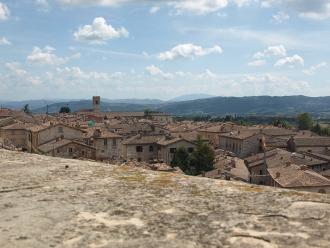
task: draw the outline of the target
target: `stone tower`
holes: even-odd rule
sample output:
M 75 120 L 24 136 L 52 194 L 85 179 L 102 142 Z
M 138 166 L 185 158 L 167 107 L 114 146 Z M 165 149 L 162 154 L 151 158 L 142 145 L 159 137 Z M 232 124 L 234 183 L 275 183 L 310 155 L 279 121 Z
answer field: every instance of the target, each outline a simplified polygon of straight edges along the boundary
M 96 112 L 100 112 L 100 96 L 93 96 L 93 111 Z

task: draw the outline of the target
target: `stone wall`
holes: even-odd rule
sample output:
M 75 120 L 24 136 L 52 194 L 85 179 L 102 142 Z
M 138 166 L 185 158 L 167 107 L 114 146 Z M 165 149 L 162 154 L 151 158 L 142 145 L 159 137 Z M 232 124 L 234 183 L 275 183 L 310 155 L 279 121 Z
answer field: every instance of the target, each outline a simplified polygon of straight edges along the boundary
M 321 194 L 308 193 L 195 177 L 190 177 L 177 174 L 156 172 L 124 167 L 118 167 L 100 163 L 49 157 L 38 155 L 0 150 L 0 248 L 19 247 L 141 247 L 145 248 L 158 247 L 197 247 L 268 247 L 323 247 L 328 248 L 330 244 L 330 196 Z

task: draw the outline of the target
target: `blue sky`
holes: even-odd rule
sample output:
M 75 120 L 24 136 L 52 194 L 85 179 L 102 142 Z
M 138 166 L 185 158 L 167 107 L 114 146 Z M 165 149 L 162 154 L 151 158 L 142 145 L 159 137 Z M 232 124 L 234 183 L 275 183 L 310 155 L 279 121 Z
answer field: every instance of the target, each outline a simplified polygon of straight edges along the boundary
M 312 96 L 321 96 L 330 95 L 330 45 L 330 0 L 158 0 L 0 0 L 0 100 L 48 99 L 73 99 L 90 98 L 93 94 L 112 99 L 127 98 L 156 98 L 166 100 L 182 94 L 204 93 L 221 96 L 290 95 L 302 94 Z

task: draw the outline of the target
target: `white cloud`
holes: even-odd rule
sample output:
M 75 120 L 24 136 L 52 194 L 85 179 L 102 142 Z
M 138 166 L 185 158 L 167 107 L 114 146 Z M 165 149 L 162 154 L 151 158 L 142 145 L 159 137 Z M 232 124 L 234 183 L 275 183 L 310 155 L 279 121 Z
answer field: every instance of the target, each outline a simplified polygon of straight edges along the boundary
M 259 67 L 265 65 L 266 63 L 266 61 L 264 60 L 254 60 L 256 61 L 249 62 L 248 65 L 249 66 Z
M 147 66 L 145 69 L 150 75 L 155 76 L 160 76 L 165 79 L 172 79 L 173 77 L 173 75 L 169 73 L 165 73 L 159 68 L 153 65 L 149 65 L 151 66 Z
M 283 45 L 279 45 L 277 46 L 270 46 L 266 49 L 264 51 L 258 52 L 252 56 L 256 59 L 261 59 L 267 57 L 275 56 L 279 57 L 286 56 L 287 52 L 285 47 Z
M 35 0 L 35 2 L 36 4 L 41 6 L 44 7 L 48 7 L 49 5 L 48 1 L 46 0 Z
M 5 37 L 0 37 L 0 45 L 12 45 L 12 43 Z
M 106 20 L 102 17 L 96 17 L 93 22 L 92 25 L 86 25 L 80 28 L 74 34 L 75 39 L 79 41 L 83 41 L 88 42 L 94 44 L 103 44 L 107 41 L 112 39 L 124 37 L 128 37 L 129 36 L 129 32 L 123 27 L 122 27 L 118 29 L 113 28 L 110 24 L 107 24 Z
M 67 5 L 91 5 L 108 6 L 116 6 L 123 3 L 129 2 L 131 0 L 57 0 L 60 4 Z
M 35 0 L 35 4 L 38 6 L 38 10 L 47 12 L 50 8 L 50 4 L 49 4 L 48 0 Z
M 163 52 L 159 54 L 158 58 L 161 60 L 173 60 L 179 58 L 191 58 L 209 55 L 210 54 L 219 54 L 223 53 L 223 49 L 219 46 L 215 46 L 210 48 L 205 48 L 189 43 L 185 44 L 180 44 L 176 46 L 169 51 Z
M 0 21 L 3 21 L 8 19 L 10 15 L 10 11 L 6 4 L 5 4 L 1 2 L 0 3 Z
M 149 13 L 152 14 L 156 14 L 160 9 L 160 7 L 158 6 L 154 6 L 150 8 Z
M 330 17 L 330 0 L 164 0 L 159 2 L 165 3 L 174 8 L 176 14 L 182 14 L 186 13 L 202 15 L 216 12 L 227 7 L 230 3 L 240 7 L 248 6 L 253 3 L 257 4 L 265 8 L 276 7 L 282 11 L 292 11 L 297 12 L 299 16 L 306 18 L 317 20 L 322 20 Z M 86 5 L 105 6 L 118 6 L 122 4 L 129 3 L 143 2 L 154 3 L 154 0 L 57 0 L 57 2 L 63 5 L 76 6 Z M 286 17 L 282 16 L 281 18 Z
M 6 69 L 9 70 L 9 74 L 7 75 L 6 76 L 6 81 L 9 83 L 13 83 L 19 85 L 25 84 L 27 83 L 29 84 L 24 86 L 33 85 L 37 85 L 41 84 L 41 81 L 39 77 L 32 76 L 32 75 L 25 70 L 21 68 L 19 63 L 15 62 L 11 62 L 13 63 L 6 63 L 5 66 Z
M 289 78 L 286 76 L 273 75 L 273 74 L 256 75 L 250 74 L 251 75 L 246 75 L 238 79 L 239 84 L 244 85 L 244 90 L 243 95 L 248 95 L 244 92 L 250 92 L 250 94 L 259 95 L 287 95 L 304 94 L 308 94 L 311 90 L 310 84 L 306 81 L 296 80 Z
M 303 70 L 304 74 L 309 75 L 309 76 L 313 75 L 320 69 L 328 65 L 327 64 L 326 62 L 322 62 L 316 65 L 314 65 L 309 68 L 305 70 Z
M 285 9 L 291 10 L 297 12 L 300 17 L 302 17 L 317 20 L 322 20 L 326 19 L 330 17 L 330 0 L 260 0 L 262 8 L 263 7 L 271 7 L 277 5 L 282 8 Z
M 56 68 L 56 73 L 61 75 L 61 77 L 65 79 L 76 80 L 82 80 L 80 79 L 88 80 L 92 80 L 90 79 L 97 80 L 109 80 L 110 78 L 108 74 L 107 73 L 97 72 L 86 72 L 80 69 L 80 67 L 66 67 L 64 68 Z
M 254 0 L 231 0 L 239 7 L 241 7 L 249 5 L 251 2 L 256 1 Z
M 303 66 L 304 64 L 304 60 L 301 56 L 297 55 L 293 55 L 292 57 L 286 57 L 277 61 L 274 66 L 277 67 L 287 66 L 292 68 L 298 65 Z
M 187 12 L 190 13 L 194 14 L 203 15 L 209 13 L 215 12 L 228 6 L 228 1 L 226 0 L 193 0 L 195 1 L 187 0 L 182 0 L 180 1 L 170 1 L 169 5 L 174 7 L 175 11 L 176 9 L 176 14 L 182 14 Z
M 63 58 L 58 56 L 54 54 L 55 49 L 53 47 L 49 46 L 44 47 L 43 49 L 36 46 L 31 53 L 27 58 L 27 61 L 32 64 L 47 65 L 58 65 L 63 64 L 67 62 L 71 59 L 77 59 L 81 57 L 80 53 L 75 54 L 70 57 L 65 57 Z
M 290 17 L 287 13 L 280 11 L 278 12 L 272 16 L 272 22 L 276 24 L 280 24 L 290 19 Z

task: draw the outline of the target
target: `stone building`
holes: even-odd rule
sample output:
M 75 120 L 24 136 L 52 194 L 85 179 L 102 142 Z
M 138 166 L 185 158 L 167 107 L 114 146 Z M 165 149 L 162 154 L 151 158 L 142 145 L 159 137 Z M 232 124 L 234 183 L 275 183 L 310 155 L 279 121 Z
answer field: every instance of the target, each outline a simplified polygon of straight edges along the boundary
M 124 159 L 127 160 L 134 160 L 148 162 L 159 159 L 158 154 L 158 147 L 157 142 L 161 139 L 165 137 L 164 135 L 152 135 L 146 136 L 139 134 L 135 136 L 124 141 L 123 144 L 122 154 Z
M 72 158 L 72 159 L 77 158 L 95 159 L 96 157 L 96 149 L 81 142 L 59 138 L 57 139 L 41 145 L 38 147 L 39 153 L 46 155 L 55 157 Z
M 224 134 L 235 131 L 239 131 L 238 130 L 240 127 L 233 123 L 229 122 L 227 123 L 223 123 L 216 125 L 215 125 L 208 127 L 201 128 L 197 130 L 199 135 L 201 135 L 202 138 L 209 141 L 209 144 L 213 146 L 215 149 L 219 148 L 220 144 L 220 142 L 219 135 Z
M 93 146 L 95 147 L 96 151 L 96 159 L 99 160 L 118 160 L 121 156 L 122 139 L 123 139 L 121 135 L 116 134 L 103 129 L 97 129 L 94 131 L 93 138 Z
M 171 137 L 170 135 L 148 135 L 150 136 L 137 135 L 123 142 L 123 151 L 122 149 L 124 159 L 129 160 L 134 160 L 147 162 L 160 161 L 165 163 L 170 164 L 176 151 L 180 147 L 184 147 L 189 153 L 193 152 L 195 148 L 195 144 L 189 141 L 182 138 Z
M 37 147 L 44 144 L 55 140 L 59 138 L 63 139 L 72 140 L 82 140 L 83 136 L 85 132 L 83 130 L 60 123 L 55 124 L 51 123 L 46 124 L 48 125 L 36 125 L 29 128 L 29 131 L 31 131 L 32 143 L 32 151 L 35 151 Z
M 262 149 L 263 135 L 260 133 L 254 130 L 245 130 L 243 131 L 237 131 L 219 135 L 219 139 L 220 149 L 231 152 L 240 158 L 243 158 L 252 154 L 254 154 L 259 153 Z
M 31 151 L 31 133 L 28 129 L 33 126 L 33 124 L 25 123 L 14 123 L 14 124 L 6 126 L 0 128 L 0 137 L 2 138 L 4 145 L 12 145 L 18 148 L 20 148 L 27 151 Z
M 167 136 L 166 137 L 162 139 L 157 142 L 158 148 L 158 158 L 167 164 L 170 164 L 172 161 L 175 153 L 178 148 L 182 147 L 186 149 L 188 153 L 192 153 L 196 147 L 195 143 L 186 140 L 182 138 L 174 138 Z

